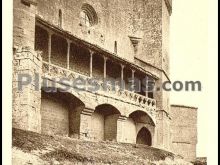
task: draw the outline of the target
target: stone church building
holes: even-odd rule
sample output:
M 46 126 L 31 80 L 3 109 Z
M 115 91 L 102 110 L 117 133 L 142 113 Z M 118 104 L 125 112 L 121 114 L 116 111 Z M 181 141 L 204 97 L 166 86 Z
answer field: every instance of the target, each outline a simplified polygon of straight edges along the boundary
M 152 80 L 157 87 L 166 81 L 171 81 L 169 75 L 169 27 L 172 10 L 172 0 L 14 0 L 13 14 L 14 15 L 13 36 L 13 128 L 21 129 L 51 135 L 60 135 L 94 141 L 114 141 L 122 143 L 133 143 L 144 144 L 173 152 L 182 156 L 187 160 L 193 161 L 196 157 L 197 131 L 197 108 L 178 105 L 170 105 L 169 92 L 162 90 L 150 91 L 142 89 L 142 83 L 140 83 L 141 90 L 128 90 L 129 79 L 145 80 Z M 82 90 L 77 90 L 67 82 L 56 81 L 60 78 L 67 78 L 71 80 L 78 78 L 85 80 L 86 89 Z M 31 75 L 32 81 L 23 86 L 21 91 L 18 84 L 23 82 L 18 77 L 22 74 Z M 123 82 L 125 89 L 114 87 L 110 84 L 103 84 L 106 79 L 117 82 Z M 94 86 L 94 82 L 100 88 L 95 92 L 86 88 L 90 85 Z M 47 86 L 37 87 L 36 82 L 40 82 L 47 79 Z M 60 90 L 68 86 L 68 91 L 64 92 Z M 90 81 L 93 79 L 98 81 Z

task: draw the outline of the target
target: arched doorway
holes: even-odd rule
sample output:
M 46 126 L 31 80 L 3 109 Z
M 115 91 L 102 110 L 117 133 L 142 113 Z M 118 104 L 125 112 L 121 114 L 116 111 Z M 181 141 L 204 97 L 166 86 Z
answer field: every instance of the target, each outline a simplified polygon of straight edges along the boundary
M 100 141 L 104 140 L 108 140 L 112 141 L 117 139 L 117 121 L 120 114 L 119 110 L 114 107 L 114 106 L 107 104 L 103 104 L 96 107 L 94 112 L 92 115 L 92 135 L 94 140 Z
M 137 135 L 136 142 L 138 144 L 142 144 L 150 146 L 152 145 L 152 137 L 150 132 L 147 128 L 143 127 L 138 133 Z
M 153 141 L 153 137 L 154 133 L 155 125 L 152 119 L 146 112 L 139 110 L 132 112 L 127 119 L 125 123 L 126 132 L 125 130 L 124 133 L 124 142 L 129 143 L 136 143 L 141 144 L 152 145 Z
M 69 136 L 79 134 L 80 122 L 79 124 L 80 118 L 80 113 L 84 108 L 85 106 L 82 101 L 70 93 L 66 92 L 60 92 L 59 89 L 45 88 L 43 90 L 42 88 L 41 101 L 41 131 L 43 134 Z

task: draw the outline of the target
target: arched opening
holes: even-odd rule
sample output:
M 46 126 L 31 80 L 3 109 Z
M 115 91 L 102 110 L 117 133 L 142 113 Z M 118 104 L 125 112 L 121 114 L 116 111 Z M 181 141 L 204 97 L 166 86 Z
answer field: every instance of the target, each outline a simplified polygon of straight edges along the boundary
M 89 27 L 91 26 L 91 22 L 88 15 L 85 11 L 81 11 L 80 16 L 81 20 L 81 24 L 86 26 Z
M 142 111 L 133 111 L 135 112 L 131 113 L 125 123 L 125 128 L 127 128 L 127 131 L 125 131 L 125 137 L 124 141 L 128 143 L 136 143 L 141 144 L 152 145 L 152 138 L 154 131 L 155 125 L 153 121 L 149 115 L 146 112 Z
M 88 27 L 95 25 L 98 23 L 98 18 L 97 14 L 95 10 L 91 5 L 87 4 L 83 4 L 82 8 L 81 8 L 82 10 L 80 14 L 81 21 L 81 25 L 84 25 Z
M 105 104 L 97 106 L 93 114 L 92 115 L 92 135 L 94 139 L 95 140 L 99 141 L 106 140 L 113 141 L 117 139 L 117 121 L 120 114 L 120 112 L 113 106 L 108 104 Z
M 80 123 L 80 113 L 84 108 L 85 106 L 81 100 L 69 93 L 65 92 L 60 92 L 59 89 L 55 89 L 56 91 L 51 92 L 51 88 L 44 88 L 43 90 L 42 88 L 41 103 L 41 127 L 42 133 L 47 134 L 57 135 L 68 136 L 77 136 L 79 135 Z
M 136 142 L 138 144 L 142 144 L 150 146 L 152 145 L 152 137 L 150 132 L 147 128 L 143 127 L 138 133 L 137 135 Z
M 154 126 L 155 126 L 154 122 L 151 118 L 146 112 L 138 110 L 139 111 L 135 111 L 128 116 L 130 117 L 137 123 L 148 124 Z

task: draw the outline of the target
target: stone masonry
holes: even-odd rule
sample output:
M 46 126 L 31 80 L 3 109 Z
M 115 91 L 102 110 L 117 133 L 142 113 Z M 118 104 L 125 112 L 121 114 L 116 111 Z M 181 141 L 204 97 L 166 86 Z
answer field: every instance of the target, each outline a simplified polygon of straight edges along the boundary
M 169 24 L 172 11 L 172 0 L 118 0 L 114 1 L 104 0 L 14 0 L 13 48 L 14 52 L 13 63 L 13 127 L 20 129 L 46 134 L 59 135 L 95 141 L 101 141 L 105 140 L 126 143 L 139 143 L 175 152 L 191 161 L 196 158 L 196 152 L 197 134 L 196 129 L 197 117 L 197 111 L 193 108 L 182 106 L 170 106 L 169 93 L 163 90 L 151 92 L 143 90 L 144 84 L 140 83 L 142 90 L 136 91 L 129 89 L 129 82 L 133 85 L 136 78 L 147 84 L 150 79 L 158 86 L 165 81 L 170 81 L 169 74 Z M 86 87 L 82 91 L 78 91 L 71 83 L 77 78 L 84 78 Z M 20 76 L 30 75 L 32 81 L 21 87 L 22 80 Z M 111 84 L 103 84 L 106 79 L 117 82 L 115 89 Z M 99 87 L 100 91 L 92 92 L 89 87 Z M 57 78 L 68 78 L 67 82 L 58 82 Z M 121 90 L 117 85 L 121 83 L 125 85 L 125 89 Z M 43 80 L 48 83 L 46 87 L 41 84 Z M 62 93 L 61 89 L 68 89 L 67 91 Z M 93 78 L 99 79 L 93 82 Z

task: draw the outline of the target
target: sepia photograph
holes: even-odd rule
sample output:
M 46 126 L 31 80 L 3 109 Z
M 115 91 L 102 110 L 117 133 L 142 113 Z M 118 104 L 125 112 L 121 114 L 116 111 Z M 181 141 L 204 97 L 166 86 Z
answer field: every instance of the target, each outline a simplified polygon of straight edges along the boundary
M 217 27 L 215 23 L 217 16 L 210 19 L 209 14 L 212 5 L 206 0 L 13 0 L 8 3 L 9 9 L 8 15 L 4 15 L 5 24 L 9 32 L 4 35 L 10 38 L 3 48 L 9 47 L 8 53 L 3 53 L 7 57 L 10 64 L 4 72 L 6 81 L 4 89 L 10 98 L 3 97 L 4 106 L 3 115 L 4 120 L 8 123 L 3 130 L 8 137 L 4 138 L 9 144 L 7 155 L 10 161 L 3 164 L 22 165 L 183 165 L 215 165 L 216 148 L 209 150 L 213 146 L 217 146 L 217 72 L 217 49 L 214 38 L 216 34 L 209 33 L 210 28 L 213 33 Z M 213 157 L 208 157 L 211 152 Z M 212 49 L 210 53 L 209 45 Z

